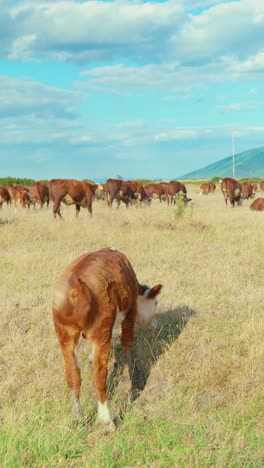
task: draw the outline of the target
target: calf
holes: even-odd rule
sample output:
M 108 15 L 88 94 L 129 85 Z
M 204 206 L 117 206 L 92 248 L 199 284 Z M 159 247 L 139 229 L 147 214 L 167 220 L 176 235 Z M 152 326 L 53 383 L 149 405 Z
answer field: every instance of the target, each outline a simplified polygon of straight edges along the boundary
M 226 206 L 227 204 L 228 197 L 232 207 L 236 206 L 235 205 L 235 201 L 239 205 L 242 197 L 242 191 L 240 183 L 236 180 L 232 178 L 224 178 L 221 183 L 221 190 L 223 194 L 225 200 Z
M 264 192 L 264 181 L 261 181 L 260 184 L 260 189 L 263 194 Z
M 210 187 L 210 192 L 214 193 L 216 189 L 216 184 L 215 183 L 211 181 L 212 182 L 208 182 L 208 183 Z
M 250 209 L 252 210 L 259 211 L 264 211 L 264 198 L 258 198 L 250 205 Z
M 162 182 L 160 183 L 154 183 L 148 184 L 144 186 L 145 193 L 149 200 L 156 197 L 157 199 L 158 197 L 161 203 L 162 200 L 166 200 L 166 190 L 167 184 L 166 182 Z
M 114 425 L 108 409 L 106 393 L 106 383 L 112 333 L 114 326 L 121 323 L 121 345 L 127 353 L 134 339 L 134 327 L 136 322 L 149 330 L 153 327 L 157 293 L 158 294 L 163 286 L 159 284 L 151 288 L 147 286 L 139 284 L 135 273 L 126 256 L 115 249 L 105 248 L 96 252 L 85 254 L 74 261 L 62 274 L 56 283 L 53 301 L 53 314 L 55 327 L 65 361 L 66 375 L 67 384 L 72 391 L 74 400 L 73 409 L 73 418 L 81 419 L 82 413 L 79 399 L 81 382 L 79 370 L 74 350 L 79 339 L 80 335 L 91 342 L 93 347 L 93 380 L 98 402 L 98 418 L 109 429 L 113 429 Z
M 24 209 L 27 205 L 27 208 L 30 208 L 30 203 L 31 205 L 32 198 L 29 192 L 29 188 L 28 187 L 21 184 L 11 184 L 11 185 L 7 187 L 8 192 L 12 201 L 13 201 L 15 209 L 19 203 Z
M 253 191 L 253 189 L 252 184 L 251 184 L 247 182 L 243 182 L 241 183 L 242 195 L 244 199 L 248 199 L 252 197 Z
M 49 194 L 49 190 L 48 185 L 39 181 L 40 182 L 34 182 L 30 188 L 29 192 L 32 198 L 32 202 L 35 209 L 36 203 L 39 203 L 42 209 L 45 202 L 47 207 L 49 206 L 50 197 Z
M 209 183 L 203 183 L 200 187 L 200 194 L 204 195 L 208 195 L 208 194 L 211 190 Z

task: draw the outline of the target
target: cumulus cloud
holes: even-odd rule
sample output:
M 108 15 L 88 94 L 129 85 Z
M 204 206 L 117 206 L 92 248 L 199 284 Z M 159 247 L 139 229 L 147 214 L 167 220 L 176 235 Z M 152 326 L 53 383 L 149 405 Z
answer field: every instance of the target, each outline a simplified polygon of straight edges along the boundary
M 263 46 L 263 32 L 264 4 L 262 0 L 221 1 L 211 0 L 169 0 L 161 3 L 123 0 L 110 2 L 96 0 L 80 2 L 76 0 L 34 2 L 27 0 L 15 2 L 2 2 L 0 13 L 0 56 L 23 61 L 32 58 L 39 60 L 45 58 L 82 64 L 94 62 L 128 59 L 140 64 L 152 63 L 177 62 L 183 65 L 209 63 L 232 55 L 243 61 L 249 56 L 255 56 Z M 200 8 L 195 14 L 189 10 Z
M 6 24 L 6 31 L 9 35 L 4 34 L 1 49 L 1 55 L 23 60 L 31 56 L 37 58 L 48 56 L 58 60 L 85 63 L 97 60 L 107 60 L 120 56 L 129 56 L 143 62 L 149 54 L 158 58 L 161 44 L 163 48 L 171 34 L 176 31 L 188 17 L 183 8 L 178 2 L 170 1 L 163 3 L 156 3 L 132 2 L 126 1 L 122 2 L 88 1 L 80 3 L 76 1 L 30 2 L 25 0 L 17 3 L 13 8 L 9 4 L 0 11 L 0 23 Z

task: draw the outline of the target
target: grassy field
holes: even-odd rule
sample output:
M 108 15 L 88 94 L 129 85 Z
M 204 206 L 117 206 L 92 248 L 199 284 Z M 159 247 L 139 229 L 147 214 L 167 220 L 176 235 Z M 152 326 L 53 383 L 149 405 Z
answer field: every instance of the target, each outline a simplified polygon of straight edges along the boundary
M 155 202 L 151 208 L 110 210 L 101 202 L 95 203 L 93 220 L 82 208 L 79 219 L 75 220 L 73 207 L 63 209 L 64 221 L 54 220 L 50 209 L 23 211 L 4 207 L 0 217 L 1 281 L 0 382 L 0 467 L 62 466 L 73 467 L 126 467 L 130 466 L 165 467 L 176 466 L 259 467 L 264 465 L 263 411 L 264 353 L 263 327 L 264 213 L 251 212 L 247 201 L 240 207 L 233 209 L 225 207 L 223 198 L 219 191 L 206 197 L 199 195 L 199 187 L 191 186 L 188 193 L 194 200 L 182 216 L 172 207 Z M 78 352 L 83 377 L 81 398 L 86 417 L 83 425 L 76 427 L 71 422 L 71 404 L 64 376 L 64 364 L 53 326 L 51 311 L 52 289 L 57 276 L 75 258 L 85 252 L 105 246 L 115 246 L 128 256 L 140 281 L 155 284 L 161 282 L 164 286 L 157 311 L 158 329 L 151 333 L 137 329 L 135 347 L 138 364 L 137 375 L 144 389 L 137 396 L 135 378 L 131 383 L 118 340 L 114 347 L 109 370 L 109 396 L 111 412 L 118 424 L 115 434 L 106 434 L 96 422 L 96 403 L 87 356 L 87 343 L 80 342 Z M 131 403 L 131 384 L 135 399 Z M 117 369 L 112 365 L 116 359 L 118 363 Z

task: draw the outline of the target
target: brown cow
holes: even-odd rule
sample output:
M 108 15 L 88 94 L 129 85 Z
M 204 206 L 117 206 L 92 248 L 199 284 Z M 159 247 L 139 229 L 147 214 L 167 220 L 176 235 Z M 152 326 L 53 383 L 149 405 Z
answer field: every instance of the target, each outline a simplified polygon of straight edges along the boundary
M 95 192 L 95 189 L 91 183 L 70 179 L 52 179 L 49 184 L 49 188 L 50 196 L 53 202 L 53 212 L 55 219 L 57 214 L 62 217 L 60 210 L 60 203 L 62 202 L 68 205 L 76 204 L 76 216 L 78 216 L 81 207 L 87 208 L 91 216 L 92 214 L 92 203 Z
M 247 182 L 243 182 L 239 185 L 241 185 L 242 193 L 242 195 L 244 199 L 248 199 L 252 197 L 253 192 L 253 188 L 251 184 Z
M 32 199 L 32 198 L 29 192 L 29 188 L 28 187 L 21 184 L 11 184 L 11 185 L 7 187 L 8 192 L 14 204 L 15 208 L 16 208 L 19 203 L 24 208 L 27 206 L 29 210 Z
M 118 209 L 122 200 L 125 203 L 127 208 L 131 200 L 137 200 L 140 205 L 143 200 L 147 198 L 145 191 L 142 184 L 136 181 L 125 181 L 118 179 L 107 179 L 106 184 L 107 202 L 109 207 L 111 207 L 114 200 L 118 201 L 117 202 L 117 207 Z
M 229 197 L 229 201 L 232 207 L 236 206 L 235 205 L 235 201 L 238 204 L 240 204 L 242 197 L 242 189 L 240 183 L 236 180 L 232 178 L 224 178 L 221 183 L 221 190 L 223 194 L 225 200 L 226 206 L 227 204 L 227 200 Z
M 257 198 L 257 199 L 253 201 L 254 202 L 250 205 L 250 209 L 252 210 L 259 211 L 264 211 L 264 198 Z
M 121 345 L 127 354 L 134 339 L 134 327 L 136 322 L 148 329 L 153 328 L 157 293 L 158 294 L 163 286 L 159 284 L 151 288 L 147 286 L 139 284 L 135 273 L 126 256 L 115 249 L 105 248 L 96 252 L 85 254 L 77 259 L 62 273 L 55 286 L 53 302 L 53 314 L 55 327 L 65 361 L 67 383 L 73 394 L 74 402 L 72 413 L 74 418 L 79 419 L 83 416 L 79 400 L 81 383 L 80 372 L 74 350 L 81 336 L 92 343 L 93 353 L 92 376 L 98 402 L 98 418 L 110 430 L 115 427 L 109 412 L 107 403 L 106 384 L 111 341 L 113 328 L 121 324 Z
M 261 181 L 260 184 L 260 189 L 263 194 L 264 192 L 264 181 Z
M 35 209 L 36 202 L 37 203 L 39 203 L 42 209 L 45 202 L 47 207 L 49 206 L 50 197 L 49 194 L 49 190 L 48 185 L 41 182 L 34 182 L 31 187 L 29 191 L 32 197 L 32 201 Z
M 160 203 L 162 200 L 166 200 L 166 191 L 167 183 L 165 182 L 161 182 L 159 183 L 153 183 L 145 185 L 144 188 L 146 195 L 149 198 L 147 199 L 155 198 L 155 196 L 160 199 Z
M 184 199 L 186 203 L 192 199 L 187 198 L 187 191 L 185 185 L 178 181 L 172 181 L 168 183 L 166 189 L 166 197 L 168 205 L 176 202 L 175 197 L 178 193 L 182 193 L 184 197 Z
M 212 181 L 208 182 L 208 183 L 210 187 L 210 192 L 214 193 L 216 189 L 216 184 Z
M 7 205 L 11 203 L 11 199 L 10 195 L 8 191 L 5 187 L 1 187 L 0 185 L 0 208 L 2 208 L 3 203 L 7 202 Z
M 210 182 L 203 183 L 200 187 L 200 193 L 204 195 L 208 195 L 208 193 L 214 193 L 216 188 L 216 186 L 214 182 L 210 181 Z
M 200 190 L 200 194 L 207 195 L 208 195 L 209 192 L 210 194 L 211 188 L 209 184 L 210 183 L 203 183 L 202 185 L 201 183 Z

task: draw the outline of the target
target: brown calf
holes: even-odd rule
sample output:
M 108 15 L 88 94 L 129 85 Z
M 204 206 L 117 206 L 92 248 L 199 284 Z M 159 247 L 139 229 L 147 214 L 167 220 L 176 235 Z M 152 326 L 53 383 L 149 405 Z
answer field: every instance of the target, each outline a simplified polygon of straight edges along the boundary
M 252 197 L 253 192 L 253 188 L 251 184 L 247 182 L 243 182 L 241 183 L 242 195 L 244 199 L 248 199 Z
M 32 198 L 29 192 L 29 188 L 26 186 L 19 184 L 11 184 L 11 185 L 7 187 L 8 192 L 14 204 L 15 208 L 16 208 L 19 203 L 24 209 L 25 207 L 30 208 L 30 203 L 31 205 Z
M 167 183 L 163 182 L 159 183 L 154 183 L 145 185 L 144 188 L 146 195 L 149 198 L 147 199 L 155 198 L 155 197 L 159 198 L 159 199 L 161 203 L 162 199 L 166 200 L 166 191 Z
M 47 184 L 40 182 L 34 182 L 31 187 L 29 191 L 32 197 L 32 202 L 35 208 L 36 203 L 39 203 L 42 209 L 45 202 L 48 208 L 50 199 L 49 193 L 49 189 L 47 185 Z
M 221 183 L 221 190 L 223 194 L 225 200 L 226 206 L 228 198 L 232 207 L 236 206 L 235 205 L 235 201 L 239 205 L 242 197 L 242 191 L 240 183 L 236 180 L 232 178 L 224 178 Z
M 260 189 L 263 194 L 264 192 L 264 181 L 261 181 L 260 184 Z
M 143 200 L 147 197 L 144 188 L 142 184 L 136 181 L 125 181 L 118 179 L 107 179 L 106 184 L 107 202 L 109 207 L 111 207 L 114 200 L 118 201 L 117 202 L 117 207 L 118 209 L 122 200 L 125 203 L 127 208 L 131 200 L 137 200 L 140 205 Z
M 200 193 L 204 195 L 208 195 L 208 194 L 211 190 L 211 188 L 209 184 L 210 183 L 203 183 L 200 187 Z
M 208 183 L 210 187 L 210 192 L 214 193 L 216 189 L 216 184 L 215 183 L 211 181 L 212 182 L 208 182 Z
M 250 209 L 252 210 L 259 211 L 264 211 L 264 198 L 257 198 L 257 199 L 253 201 L 254 202 L 250 205 Z
M 98 402 L 98 417 L 109 429 L 113 429 L 114 425 L 107 406 L 106 383 L 111 340 L 113 329 L 118 324 L 122 326 L 121 341 L 123 349 L 127 353 L 134 339 L 134 327 L 136 322 L 148 329 L 153 328 L 156 298 L 162 286 L 158 284 L 152 288 L 139 284 L 135 273 L 126 256 L 115 249 L 105 248 L 96 252 L 85 254 L 74 261 L 62 274 L 56 283 L 53 302 L 53 314 L 55 327 L 65 361 L 66 375 L 67 384 L 72 391 L 74 400 L 73 411 L 73 418 L 81 419 L 82 413 L 79 399 L 81 382 L 80 374 L 74 350 L 79 339 L 80 335 L 91 342 L 93 347 L 93 380 Z

